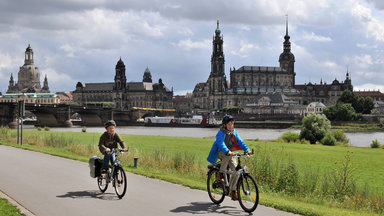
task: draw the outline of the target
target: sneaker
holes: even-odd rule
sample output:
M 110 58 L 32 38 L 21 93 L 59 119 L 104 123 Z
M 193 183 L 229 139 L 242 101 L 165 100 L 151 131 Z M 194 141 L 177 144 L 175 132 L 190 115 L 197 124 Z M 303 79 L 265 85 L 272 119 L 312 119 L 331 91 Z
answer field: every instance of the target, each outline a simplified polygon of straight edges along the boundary
M 216 180 L 219 181 L 224 182 L 224 177 L 222 173 L 218 173 L 216 177 Z
M 232 200 L 238 200 L 238 195 L 237 191 L 232 191 L 231 196 Z

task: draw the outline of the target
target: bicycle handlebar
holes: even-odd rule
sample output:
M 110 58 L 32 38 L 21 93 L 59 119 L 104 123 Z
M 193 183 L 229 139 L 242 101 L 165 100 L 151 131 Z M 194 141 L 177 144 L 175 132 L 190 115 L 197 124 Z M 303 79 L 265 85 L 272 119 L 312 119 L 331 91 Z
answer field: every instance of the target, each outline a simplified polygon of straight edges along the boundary
M 247 153 L 249 152 L 244 152 L 243 154 L 236 152 L 235 151 L 235 155 L 232 157 L 239 157 L 244 156 L 251 157 L 249 156 L 253 155 L 254 151 L 252 148 L 252 154 L 251 155 Z
M 124 153 L 124 150 L 119 148 L 115 148 L 111 149 L 111 152 L 109 153 L 118 153 L 116 152 Z M 128 146 L 127 149 L 127 153 L 129 149 L 129 148 Z

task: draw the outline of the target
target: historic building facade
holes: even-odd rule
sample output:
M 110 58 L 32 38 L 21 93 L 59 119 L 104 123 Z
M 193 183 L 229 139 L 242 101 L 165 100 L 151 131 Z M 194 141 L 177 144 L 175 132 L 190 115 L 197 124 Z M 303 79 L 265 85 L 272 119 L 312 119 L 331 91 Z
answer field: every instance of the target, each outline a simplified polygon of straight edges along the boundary
M 77 102 L 83 105 L 94 102 L 113 102 L 116 104 L 116 108 L 126 109 L 130 109 L 134 107 L 156 108 L 161 109 L 173 108 L 172 100 L 173 96 L 173 91 L 169 90 L 163 83 L 161 78 L 158 83 L 152 83 L 152 76 L 150 71 L 147 67 L 144 73 L 142 82 L 127 82 L 125 65 L 121 58 L 120 59 L 115 66 L 115 73 L 114 82 L 106 83 L 86 83 L 78 82 L 75 89 L 72 93 L 74 102 Z
M 18 79 L 15 83 L 12 73 L 11 75 L 8 88 L 7 93 L 50 93 L 50 89 L 49 91 L 47 76 L 45 76 L 43 87 L 41 87 L 40 80 L 40 73 L 38 67 L 35 66 L 34 61 L 34 54 L 33 50 L 29 44 L 25 52 L 25 60 L 24 64 L 20 69 L 18 73 Z
M 192 109 L 198 112 L 217 110 L 226 107 L 232 107 L 236 106 L 245 107 L 250 104 L 253 104 L 259 95 L 277 94 L 284 95 L 282 98 L 289 98 L 290 103 L 300 105 L 306 105 L 316 101 L 326 104 L 334 104 L 343 91 L 347 89 L 352 91 L 353 89 L 349 73 L 347 72 L 345 82 L 340 82 L 336 79 L 330 84 L 326 84 L 321 81 L 320 85 L 310 83 L 298 86 L 295 82 L 295 57 L 291 50 L 290 36 L 288 34 L 288 20 L 286 23 L 286 31 L 283 44 L 283 51 L 279 57 L 280 67 L 260 66 L 243 66 L 239 68 L 230 68 L 230 84 L 227 80 L 225 73 L 225 61 L 223 47 L 223 39 L 218 21 L 213 40 L 213 49 L 211 59 L 211 71 L 207 81 L 199 83 L 194 87 L 192 100 L 193 104 Z

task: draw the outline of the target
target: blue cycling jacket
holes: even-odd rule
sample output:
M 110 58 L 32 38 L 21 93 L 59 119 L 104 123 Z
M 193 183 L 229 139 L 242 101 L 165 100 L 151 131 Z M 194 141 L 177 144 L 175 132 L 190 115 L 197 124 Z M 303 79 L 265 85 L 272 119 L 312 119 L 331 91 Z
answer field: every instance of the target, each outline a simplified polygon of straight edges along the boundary
M 218 155 L 221 150 L 224 154 L 225 154 L 229 152 L 230 151 L 224 142 L 226 134 L 221 130 L 220 129 L 216 136 L 216 138 L 213 144 L 208 157 L 207 160 L 209 162 L 214 165 L 215 165 L 218 158 Z M 246 144 L 241 138 L 235 129 L 233 133 L 235 135 L 237 142 L 241 149 L 245 151 L 250 151 L 249 147 Z

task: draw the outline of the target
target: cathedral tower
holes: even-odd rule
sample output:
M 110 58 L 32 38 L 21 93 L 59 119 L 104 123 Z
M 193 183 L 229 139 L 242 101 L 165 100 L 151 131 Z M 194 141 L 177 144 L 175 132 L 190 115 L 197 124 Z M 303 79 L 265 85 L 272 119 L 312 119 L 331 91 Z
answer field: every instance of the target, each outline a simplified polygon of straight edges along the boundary
M 219 19 L 217 22 L 217 27 L 215 31 L 215 35 L 213 38 L 213 50 L 211 58 L 211 70 L 210 75 L 207 82 L 209 87 L 209 90 L 210 94 L 217 94 L 225 92 L 227 88 L 227 83 L 224 69 L 225 69 L 224 65 L 225 59 L 224 60 L 223 43 L 223 38 L 221 34 L 221 31 L 219 27 Z

